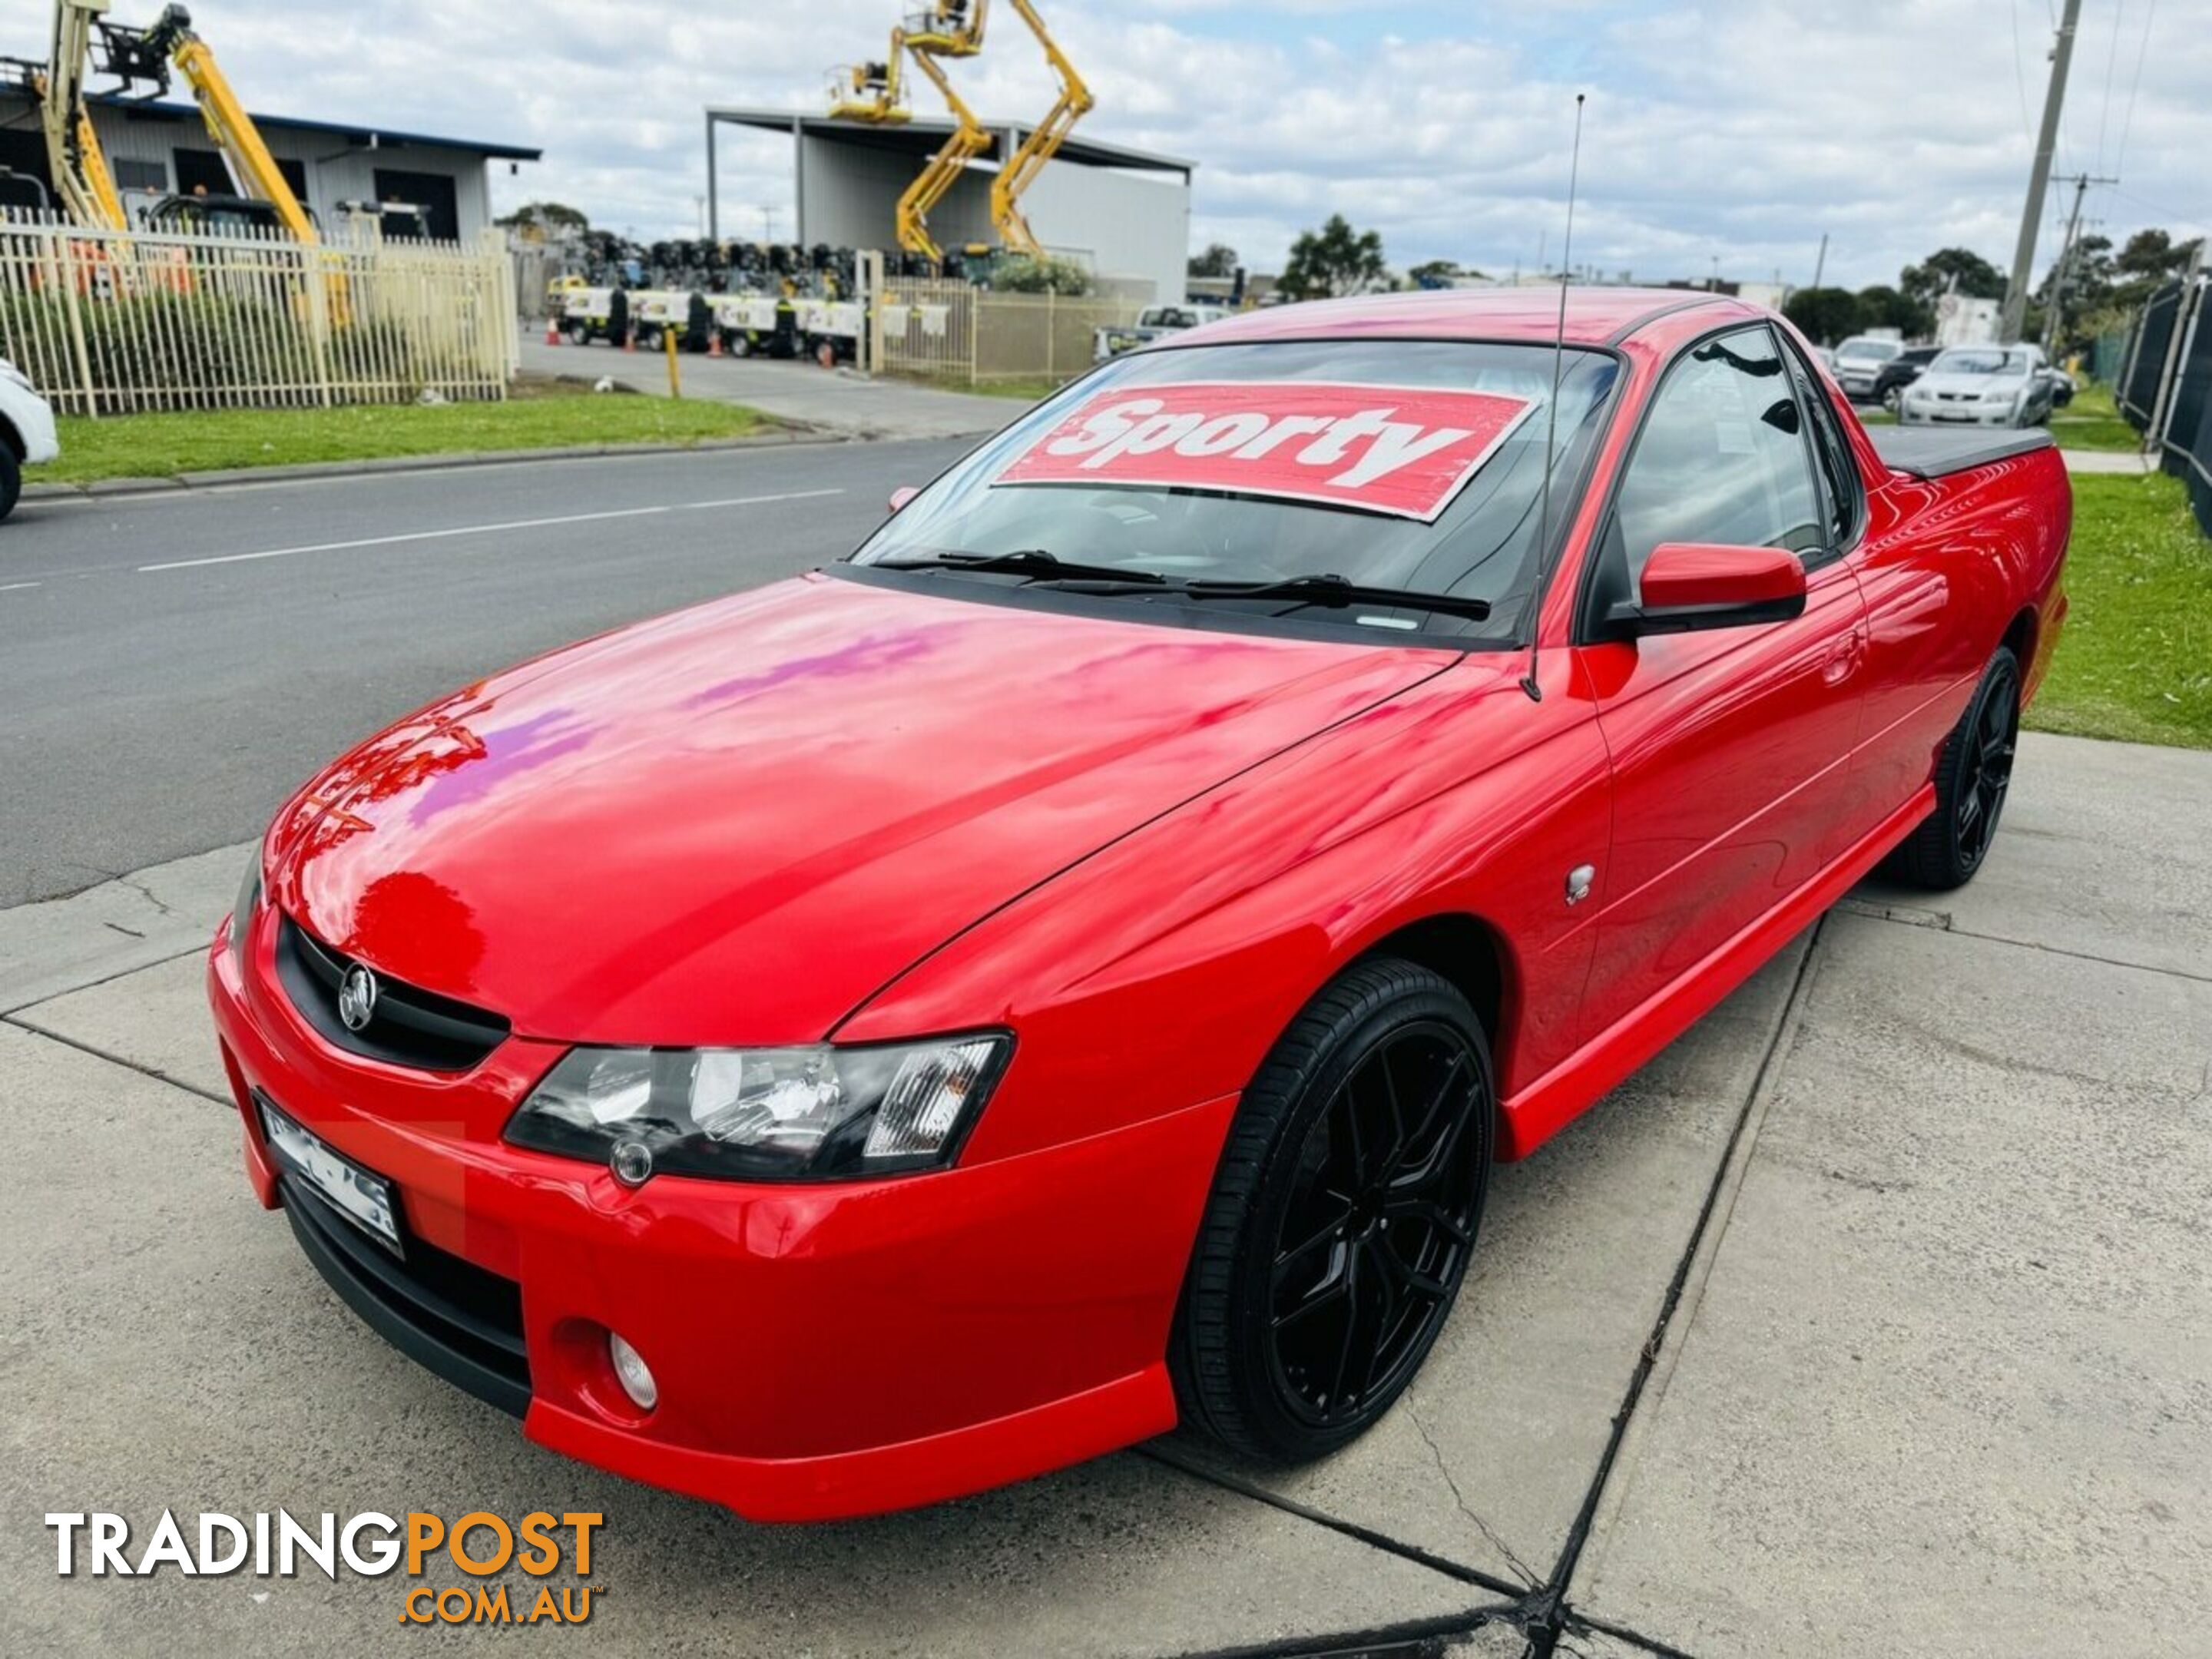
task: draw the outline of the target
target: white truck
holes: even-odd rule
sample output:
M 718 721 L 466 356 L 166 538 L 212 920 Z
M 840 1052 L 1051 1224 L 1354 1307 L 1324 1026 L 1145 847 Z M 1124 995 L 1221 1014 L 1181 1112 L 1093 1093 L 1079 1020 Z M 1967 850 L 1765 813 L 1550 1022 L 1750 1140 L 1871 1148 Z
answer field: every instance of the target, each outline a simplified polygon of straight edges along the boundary
M 1094 332 L 1094 362 L 1101 362 L 1166 336 L 1226 318 L 1233 313 L 1228 307 L 1212 303 L 1188 302 L 1150 306 L 1141 311 L 1134 325 L 1098 327 Z

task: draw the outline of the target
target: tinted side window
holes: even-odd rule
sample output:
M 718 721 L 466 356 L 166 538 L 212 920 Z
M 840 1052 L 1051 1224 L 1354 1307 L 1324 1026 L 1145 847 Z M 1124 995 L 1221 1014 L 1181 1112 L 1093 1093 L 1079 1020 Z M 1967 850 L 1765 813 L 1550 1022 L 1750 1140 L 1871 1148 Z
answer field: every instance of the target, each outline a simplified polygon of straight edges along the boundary
M 1827 539 L 1824 507 L 1815 495 L 1795 386 L 1769 332 L 1761 325 L 1705 340 L 1688 351 L 1662 381 L 1622 477 L 1615 503 L 1615 527 L 1632 587 L 1655 547 L 1669 541 L 1785 547 L 1799 553 L 1822 547 Z
M 1824 484 L 1830 520 L 1829 550 L 1839 551 L 1849 545 L 1857 528 L 1863 490 L 1857 470 L 1833 408 L 1820 384 L 1793 343 L 1788 349 L 1802 398 L 1811 416 L 1813 446 Z

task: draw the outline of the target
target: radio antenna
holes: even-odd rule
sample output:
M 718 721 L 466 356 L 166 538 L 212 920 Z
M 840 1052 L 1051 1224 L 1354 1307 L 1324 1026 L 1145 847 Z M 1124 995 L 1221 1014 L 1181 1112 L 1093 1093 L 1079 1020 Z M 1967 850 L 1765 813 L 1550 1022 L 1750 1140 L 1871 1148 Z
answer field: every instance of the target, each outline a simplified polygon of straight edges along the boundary
M 1551 509 L 1569 285 L 1571 266 L 1571 240 L 1578 177 L 1579 148 L 1586 94 L 1577 94 L 1559 289 L 1550 398 L 1547 407 L 1547 432 L 1542 477 L 1529 660 L 1522 687 L 1533 701 L 1541 701 L 1542 693 L 1537 675 L 1540 640 L 1541 619 L 1548 571 Z

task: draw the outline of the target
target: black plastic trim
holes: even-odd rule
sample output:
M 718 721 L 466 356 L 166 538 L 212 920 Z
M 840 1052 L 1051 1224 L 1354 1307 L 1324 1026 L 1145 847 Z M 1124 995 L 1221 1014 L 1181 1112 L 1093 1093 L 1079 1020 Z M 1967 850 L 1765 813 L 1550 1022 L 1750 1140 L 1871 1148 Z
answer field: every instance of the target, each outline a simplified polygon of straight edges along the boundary
M 378 1249 L 301 1182 L 289 1175 L 279 1177 L 278 1188 L 291 1228 L 310 1261 L 341 1298 L 379 1334 L 416 1363 L 477 1397 L 519 1419 L 526 1413 L 532 1393 L 521 1326 L 520 1286 L 412 1237 L 407 1239 L 405 1264 Z M 427 1269 L 448 1279 L 447 1289 L 481 1304 L 472 1311 L 427 1282 Z
M 345 1027 L 337 1013 L 337 989 L 354 961 L 313 937 L 290 916 L 280 912 L 275 960 L 280 981 L 298 1012 L 331 1044 L 357 1055 L 414 1069 L 457 1073 L 470 1070 L 490 1054 L 510 1034 L 510 1022 L 499 1015 L 379 974 L 375 1015 L 368 1030 L 356 1033 Z
M 1898 426 L 1868 429 L 1878 457 L 1893 471 L 1929 481 L 2052 447 L 2056 440 L 2047 429 L 1958 428 Z

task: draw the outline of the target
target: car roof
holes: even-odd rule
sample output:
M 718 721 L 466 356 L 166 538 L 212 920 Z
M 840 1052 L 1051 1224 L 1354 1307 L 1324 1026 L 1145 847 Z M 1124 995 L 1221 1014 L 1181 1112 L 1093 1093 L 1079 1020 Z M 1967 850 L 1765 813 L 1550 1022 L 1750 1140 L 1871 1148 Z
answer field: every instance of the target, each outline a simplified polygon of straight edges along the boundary
M 1179 337 L 1178 344 L 1369 337 L 1551 342 L 1561 322 L 1561 290 L 1550 285 L 1489 289 L 1419 290 L 1267 307 L 1241 313 Z M 1766 317 L 1764 309 L 1731 297 L 1692 290 L 1601 287 L 1568 288 L 1563 337 L 1570 345 L 1618 345 L 1659 318 L 1692 308 L 1711 312 L 1716 322 L 1736 314 L 1747 320 Z

